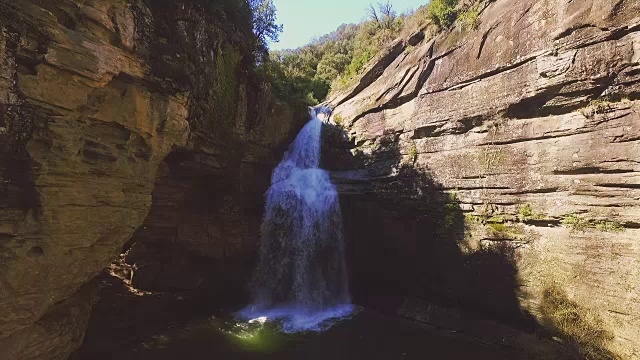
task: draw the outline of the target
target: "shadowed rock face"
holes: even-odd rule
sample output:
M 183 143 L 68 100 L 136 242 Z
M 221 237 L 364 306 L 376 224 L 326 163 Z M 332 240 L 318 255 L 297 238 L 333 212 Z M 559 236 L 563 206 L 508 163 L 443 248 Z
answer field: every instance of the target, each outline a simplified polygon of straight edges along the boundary
M 204 5 L 197 1 L 100 0 L 96 1 L 0 1 L 0 142 L 3 148 L 0 165 L 2 172 L 0 222 L 0 359 L 63 359 L 80 344 L 97 287 L 86 285 L 120 253 L 121 249 L 143 223 L 153 203 L 154 207 L 145 240 L 170 243 L 186 238 L 197 246 L 233 254 L 232 246 L 219 246 L 213 235 L 231 227 L 237 232 L 224 234 L 229 244 L 239 243 L 243 234 L 257 233 L 258 221 L 234 222 L 245 205 L 257 209 L 274 160 L 272 149 L 286 143 L 296 128 L 293 111 L 272 102 L 269 88 L 251 73 L 253 37 L 249 20 L 234 2 Z M 203 210 L 194 199 L 202 199 L 197 187 L 208 189 L 204 196 L 214 196 L 216 183 L 224 184 L 227 197 Z M 180 221 L 181 231 L 153 233 L 157 221 L 168 231 Z M 206 220 L 216 214 L 234 211 L 237 216 Z
M 560 288 L 569 303 L 581 309 L 583 317 L 593 317 L 592 330 L 602 335 L 600 356 L 640 357 L 639 229 L 640 201 L 640 1 L 566 1 L 500 0 L 479 3 L 480 21 L 477 29 L 458 28 L 442 33 L 427 27 L 424 40 L 411 48 L 401 38 L 373 63 L 357 86 L 327 101 L 341 118 L 351 143 L 351 155 L 338 151 L 346 146 L 337 136 L 325 158 L 342 195 L 347 241 L 350 245 L 355 301 L 376 296 L 357 286 L 371 271 L 381 276 L 367 288 L 383 283 L 395 285 L 399 294 L 504 319 L 520 313 L 585 349 L 592 345 L 581 343 L 574 332 L 550 313 L 548 295 Z M 456 197 L 439 195 L 446 190 Z

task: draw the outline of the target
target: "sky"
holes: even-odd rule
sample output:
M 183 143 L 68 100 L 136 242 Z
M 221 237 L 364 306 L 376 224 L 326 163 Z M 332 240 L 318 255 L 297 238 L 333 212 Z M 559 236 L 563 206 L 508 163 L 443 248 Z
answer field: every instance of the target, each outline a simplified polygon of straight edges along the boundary
M 312 38 L 321 36 L 330 33 L 344 23 L 358 23 L 366 17 L 366 10 L 370 3 L 376 3 L 381 0 L 273 0 L 277 10 L 277 23 L 285 26 L 279 42 L 270 44 L 270 49 L 275 50 L 296 48 L 309 43 Z M 422 5 L 426 4 L 429 0 L 391 0 L 394 9 L 399 13 L 415 9 Z

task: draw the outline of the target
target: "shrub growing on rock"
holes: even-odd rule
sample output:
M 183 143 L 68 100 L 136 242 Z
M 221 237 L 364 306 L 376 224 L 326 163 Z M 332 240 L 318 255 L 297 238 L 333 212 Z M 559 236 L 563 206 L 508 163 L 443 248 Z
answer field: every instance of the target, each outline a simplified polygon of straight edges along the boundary
M 456 20 L 458 15 L 456 9 L 455 10 L 458 0 L 432 0 L 429 7 L 429 16 L 434 23 L 438 26 L 443 29 L 447 29 L 451 27 Z

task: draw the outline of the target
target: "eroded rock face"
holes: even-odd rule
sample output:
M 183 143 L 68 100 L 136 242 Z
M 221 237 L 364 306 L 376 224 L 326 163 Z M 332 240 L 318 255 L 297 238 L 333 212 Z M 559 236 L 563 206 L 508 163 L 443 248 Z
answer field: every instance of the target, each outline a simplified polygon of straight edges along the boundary
M 640 1 L 567 1 L 499 0 L 478 4 L 481 14 L 478 29 L 461 27 L 433 36 L 433 29 L 426 29 L 426 37 L 414 47 L 395 44 L 367 72 L 378 72 L 379 77 L 365 76 L 357 87 L 328 101 L 340 117 L 353 144 L 351 159 L 334 151 L 326 157 L 343 197 L 343 211 L 352 254 L 353 282 L 363 298 L 376 298 L 370 291 L 384 283 L 399 293 L 489 316 L 527 328 L 540 324 L 567 339 L 576 339 L 576 327 L 594 330 L 597 345 L 578 342 L 577 347 L 603 357 L 639 358 L 640 345 L 639 228 L 640 204 Z M 583 319 L 566 326 L 558 317 L 559 307 L 575 309 Z M 401 307 L 400 300 L 388 300 L 394 307 Z
M 122 248 L 148 216 L 159 168 L 166 168 L 166 156 L 179 150 L 198 166 L 186 175 L 191 181 L 202 173 L 217 172 L 231 178 L 239 168 L 268 167 L 273 155 L 271 149 L 285 142 L 295 125 L 292 112 L 274 105 L 268 87 L 250 73 L 252 37 L 250 24 L 234 6 L 203 5 L 189 1 L 100 0 L 96 1 L 0 1 L 0 140 L 2 144 L 2 206 L 0 218 L 0 359 L 63 359 L 80 344 L 95 291 L 86 285 L 119 254 Z M 271 122 L 278 114 L 280 122 Z

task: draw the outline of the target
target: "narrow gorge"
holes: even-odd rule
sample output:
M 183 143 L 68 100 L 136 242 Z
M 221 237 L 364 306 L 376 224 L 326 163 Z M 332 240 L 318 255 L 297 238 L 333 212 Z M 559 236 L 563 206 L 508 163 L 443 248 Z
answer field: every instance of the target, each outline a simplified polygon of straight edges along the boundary
M 0 196 L 0 360 L 107 359 L 243 358 L 245 353 L 221 340 L 231 332 L 254 340 L 265 358 L 376 358 L 607 359 L 640 359 L 640 0 L 495 0 L 455 2 L 458 13 L 475 14 L 471 23 L 460 20 L 448 28 L 429 22 L 410 33 L 400 35 L 365 65 L 354 81 L 330 93 L 318 108 L 327 116 L 315 123 L 321 136 L 318 159 L 305 152 L 297 170 L 315 176 L 290 186 L 291 193 L 275 200 L 296 214 L 311 210 L 294 201 L 310 182 L 338 197 L 339 204 L 322 202 L 343 218 L 328 217 L 308 228 L 278 214 L 271 229 L 266 196 L 276 167 L 309 119 L 307 103 L 279 98 L 281 86 L 256 68 L 261 61 L 245 0 L 0 0 Z M 235 323 L 223 315 L 261 302 L 268 307 L 293 301 L 320 306 L 348 305 L 353 314 L 323 334 L 253 336 L 258 323 Z M 282 250 L 255 274 L 262 246 L 312 239 L 320 255 L 304 262 L 310 274 L 336 277 L 326 284 L 306 283 L 290 294 L 283 290 L 300 274 L 284 264 L 305 245 Z M 264 338 L 283 345 L 285 350 L 268 347 Z M 222 336 L 210 334 L 211 324 L 225 331 Z M 282 228 L 300 228 L 293 236 Z M 276 267 L 285 280 L 275 281 Z

